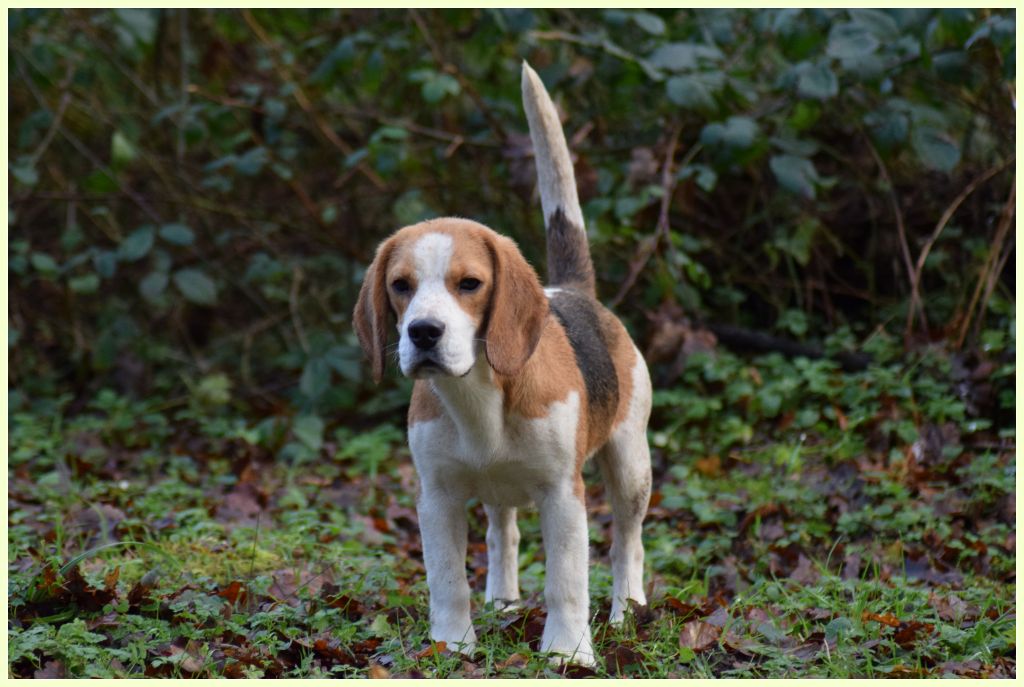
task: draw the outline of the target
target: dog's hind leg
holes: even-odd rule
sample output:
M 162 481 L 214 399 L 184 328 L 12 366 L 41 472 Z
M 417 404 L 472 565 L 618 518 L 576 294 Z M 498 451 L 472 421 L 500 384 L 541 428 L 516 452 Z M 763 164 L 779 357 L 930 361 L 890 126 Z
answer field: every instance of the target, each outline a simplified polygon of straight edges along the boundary
M 512 507 L 493 506 L 485 504 L 484 507 L 488 520 L 486 539 L 488 554 L 488 569 L 486 583 L 485 600 L 506 608 L 519 599 L 518 572 L 518 549 L 520 534 L 516 522 L 516 509 Z
M 647 441 L 646 428 L 650 409 L 651 387 L 643 359 L 638 355 L 637 367 L 634 371 L 634 393 L 628 415 L 614 431 L 609 441 L 595 456 L 610 501 L 613 515 L 611 558 L 613 577 L 613 594 L 610 618 L 611 623 L 620 623 L 630 598 L 643 606 L 647 604 L 643 584 L 644 551 L 641 536 L 642 523 L 649 503 L 652 477 L 649 446 Z

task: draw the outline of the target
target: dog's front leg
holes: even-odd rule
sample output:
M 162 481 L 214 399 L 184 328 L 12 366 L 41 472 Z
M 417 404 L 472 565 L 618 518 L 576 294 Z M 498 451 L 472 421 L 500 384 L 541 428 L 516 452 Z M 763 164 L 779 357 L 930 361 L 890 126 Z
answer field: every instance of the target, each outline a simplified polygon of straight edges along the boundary
M 542 651 L 560 654 L 575 663 L 590 665 L 594 663 L 589 624 L 588 543 L 586 511 L 582 498 L 575 493 L 571 484 L 561 484 L 553 487 L 539 502 L 542 532 L 546 559 L 545 599 L 548 611 L 541 647 Z
M 465 570 L 467 543 L 467 523 L 464 500 L 442 489 L 424 485 L 417 503 L 417 508 L 429 594 L 431 637 L 433 641 L 443 641 L 451 649 L 471 654 L 475 647 L 476 638 L 470 615 L 470 591 Z

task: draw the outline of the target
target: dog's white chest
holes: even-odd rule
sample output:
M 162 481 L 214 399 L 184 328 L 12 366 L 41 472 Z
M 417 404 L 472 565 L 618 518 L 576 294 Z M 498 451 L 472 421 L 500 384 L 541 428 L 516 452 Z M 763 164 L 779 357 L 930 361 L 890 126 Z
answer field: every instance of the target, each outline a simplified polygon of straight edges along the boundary
M 477 387 L 470 393 L 444 398 L 446 414 L 434 420 L 414 424 L 409 431 L 409 442 L 420 478 L 440 480 L 454 488 L 491 505 L 522 506 L 534 501 L 541 490 L 564 479 L 568 472 L 575 469 L 576 433 L 580 409 L 579 393 L 572 391 L 564 401 L 551 404 L 543 417 L 531 418 L 505 414 L 499 389 Z

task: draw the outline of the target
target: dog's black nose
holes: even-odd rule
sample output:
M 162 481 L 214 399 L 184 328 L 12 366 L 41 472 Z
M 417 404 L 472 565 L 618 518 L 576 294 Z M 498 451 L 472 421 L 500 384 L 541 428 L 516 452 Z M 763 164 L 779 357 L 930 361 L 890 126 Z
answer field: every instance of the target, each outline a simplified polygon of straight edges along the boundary
M 409 324 L 408 329 L 408 333 L 411 340 L 418 349 L 425 350 L 433 349 L 442 336 L 445 329 L 444 323 L 433 319 L 420 319 Z

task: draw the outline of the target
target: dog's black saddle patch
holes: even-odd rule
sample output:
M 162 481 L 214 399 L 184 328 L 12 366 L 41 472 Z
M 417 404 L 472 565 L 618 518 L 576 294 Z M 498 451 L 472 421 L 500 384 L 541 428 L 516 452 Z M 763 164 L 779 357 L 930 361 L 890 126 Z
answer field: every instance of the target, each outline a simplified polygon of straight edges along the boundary
M 598 310 L 601 306 L 596 300 L 571 288 L 560 287 L 549 296 L 550 308 L 565 330 L 583 377 L 589 400 L 588 414 L 594 419 L 601 415 L 609 421 L 617 408 L 619 394 L 617 374 L 609 350 L 609 345 L 600 321 Z

